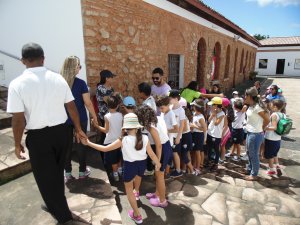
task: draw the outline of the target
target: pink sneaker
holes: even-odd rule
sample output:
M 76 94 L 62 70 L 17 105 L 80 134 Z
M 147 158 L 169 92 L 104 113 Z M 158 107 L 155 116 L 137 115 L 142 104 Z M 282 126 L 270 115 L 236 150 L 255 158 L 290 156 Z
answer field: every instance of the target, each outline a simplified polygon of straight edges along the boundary
M 135 190 L 133 192 L 135 197 L 137 201 L 141 199 L 139 198 L 140 196 L 139 192 L 136 192 Z
M 164 202 L 160 202 L 159 198 L 151 198 L 150 200 L 150 204 L 155 207 L 159 207 L 164 208 L 168 206 L 168 202 L 166 199 Z
M 155 193 L 147 193 L 146 196 L 147 199 L 156 198 L 157 198 L 157 197 Z
M 268 170 L 267 170 L 266 174 L 268 175 L 272 175 L 271 176 L 276 174 L 276 171 Z
M 128 215 L 135 223 L 140 224 L 143 222 L 142 217 L 141 215 L 135 216 L 134 215 L 134 211 L 133 210 L 129 210 L 128 213 Z

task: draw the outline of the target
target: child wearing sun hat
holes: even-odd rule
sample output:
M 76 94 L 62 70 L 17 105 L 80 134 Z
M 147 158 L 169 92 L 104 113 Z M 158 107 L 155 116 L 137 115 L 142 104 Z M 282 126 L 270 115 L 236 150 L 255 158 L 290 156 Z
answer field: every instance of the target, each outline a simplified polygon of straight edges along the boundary
M 208 126 L 207 139 L 207 143 L 209 160 L 212 160 L 211 170 L 215 171 L 218 167 L 218 164 L 220 156 L 220 146 L 222 135 L 224 124 L 224 120 L 225 114 L 222 109 L 222 98 L 218 97 L 215 97 L 211 99 L 211 101 L 207 104 L 212 106 L 211 113 L 208 120 L 209 125 Z M 214 159 L 212 159 L 212 152 L 214 149 L 215 155 Z
M 123 165 L 123 179 L 128 200 L 132 208 L 128 213 L 129 217 L 134 221 L 139 224 L 143 222 L 142 217 L 138 208 L 136 199 L 133 192 L 133 181 L 137 182 L 140 181 L 143 175 L 146 168 L 147 153 L 154 162 L 156 172 L 160 169 L 161 165 L 158 159 L 155 154 L 151 148 L 148 136 L 142 135 L 141 128 L 144 128 L 139 123 L 137 115 L 133 113 L 129 113 L 124 116 L 122 131 L 122 137 L 118 139 L 114 142 L 106 146 L 96 144 L 91 142 L 87 139 L 85 140 L 81 140 L 83 144 L 85 144 L 99 151 L 107 152 L 121 147 L 124 162 Z

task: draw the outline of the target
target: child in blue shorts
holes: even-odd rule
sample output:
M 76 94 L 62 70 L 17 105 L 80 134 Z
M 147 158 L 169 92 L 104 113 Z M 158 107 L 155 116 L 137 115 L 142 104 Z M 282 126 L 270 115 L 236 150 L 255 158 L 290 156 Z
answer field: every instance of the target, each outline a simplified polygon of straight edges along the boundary
M 105 124 L 104 127 L 96 125 L 92 119 L 92 124 L 101 132 L 106 134 L 104 142 L 104 145 L 107 145 L 117 140 L 121 135 L 121 130 L 122 126 L 123 116 L 120 112 L 117 112 L 117 107 L 118 109 L 119 103 L 117 97 L 113 96 L 110 96 L 107 100 L 107 106 L 109 110 L 109 114 L 108 112 L 104 117 Z M 105 152 L 104 155 L 104 162 L 106 166 L 111 166 L 112 168 L 113 173 L 113 177 L 115 181 L 119 181 L 119 173 L 120 175 L 122 170 L 121 167 L 121 160 L 122 156 L 121 153 L 120 148 L 109 152 Z
M 133 210 L 130 210 L 128 213 L 129 217 L 135 222 L 139 224 L 143 222 L 142 217 L 138 208 L 136 199 L 133 192 L 133 181 L 141 180 L 146 168 L 147 153 L 154 162 L 156 172 L 160 169 L 161 165 L 158 159 L 155 154 L 151 148 L 149 140 L 146 135 L 142 135 L 141 128 L 143 128 L 138 121 L 137 115 L 133 113 L 129 113 L 124 116 L 122 131 L 123 132 L 122 137 L 118 139 L 112 143 L 106 146 L 96 144 L 91 142 L 87 138 L 86 140 L 82 139 L 82 143 L 87 145 L 99 151 L 107 152 L 121 147 L 124 162 L 123 165 L 123 179 L 128 200 Z
M 269 163 L 269 167 L 266 173 L 271 176 L 281 172 L 277 155 L 280 149 L 281 141 L 281 136 L 276 133 L 277 125 L 279 120 L 282 115 L 281 110 L 284 106 L 284 102 L 282 100 L 276 99 L 269 103 L 272 113 L 270 117 L 270 122 L 266 128 L 265 129 L 265 150 L 264 155 L 265 159 L 268 159 Z

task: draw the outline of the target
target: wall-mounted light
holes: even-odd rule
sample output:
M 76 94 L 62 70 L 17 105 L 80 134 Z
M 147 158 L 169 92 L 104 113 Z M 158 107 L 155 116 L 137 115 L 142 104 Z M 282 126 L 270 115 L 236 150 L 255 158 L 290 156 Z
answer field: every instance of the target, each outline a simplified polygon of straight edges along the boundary
M 234 35 L 233 38 L 233 39 L 236 43 L 240 37 L 240 35 Z

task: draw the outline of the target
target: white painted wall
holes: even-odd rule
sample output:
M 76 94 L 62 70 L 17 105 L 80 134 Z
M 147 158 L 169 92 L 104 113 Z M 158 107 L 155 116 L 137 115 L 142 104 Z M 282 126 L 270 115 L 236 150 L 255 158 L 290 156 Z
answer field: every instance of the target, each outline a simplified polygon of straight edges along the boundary
M 267 47 L 269 48 L 264 47 L 258 48 L 258 51 L 256 57 L 255 71 L 257 71 L 259 75 L 276 75 L 277 61 L 277 59 L 285 59 L 285 62 L 284 71 L 283 75 L 290 76 L 300 76 L 300 69 L 294 69 L 295 59 L 300 59 L 300 46 L 298 47 Z M 259 59 L 268 59 L 267 69 L 259 69 Z M 268 52 L 259 52 L 260 50 L 264 51 L 267 50 L 277 50 L 282 50 L 277 52 L 276 51 Z M 293 51 L 289 51 L 289 50 L 293 50 Z
M 165 0 L 143 0 L 143 1 L 162 9 L 177 15 L 194 22 L 198 24 L 214 30 L 222 34 L 233 38 L 237 35 L 213 23 L 182 8 L 172 3 Z M 238 40 L 252 47 L 257 48 L 257 46 L 246 40 L 240 37 L 239 36 Z
M 59 72 L 65 58 L 70 55 L 76 55 L 81 59 L 82 69 L 79 77 L 86 80 L 85 54 L 83 36 L 81 8 L 81 0 L 27 0 L 0 0 L 0 25 L 1 29 L 0 42 L 0 50 L 21 58 L 21 49 L 23 45 L 29 42 L 35 42 L 39 44 L 43 47 L 45 54 L 45 66 L 54 71 Z M 0 63 L 3 62 L 5 71 L 0 76 L 0 85 L 8 86 L 10 81 L 20 74 L 24 69 L 20 61 L 7 57 L 0 53 Z

